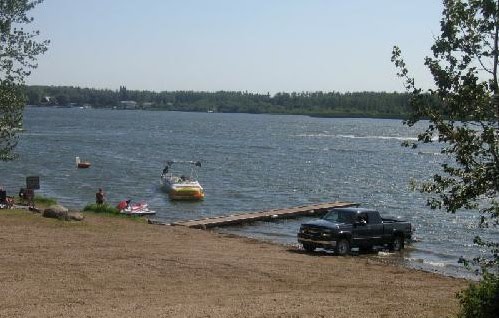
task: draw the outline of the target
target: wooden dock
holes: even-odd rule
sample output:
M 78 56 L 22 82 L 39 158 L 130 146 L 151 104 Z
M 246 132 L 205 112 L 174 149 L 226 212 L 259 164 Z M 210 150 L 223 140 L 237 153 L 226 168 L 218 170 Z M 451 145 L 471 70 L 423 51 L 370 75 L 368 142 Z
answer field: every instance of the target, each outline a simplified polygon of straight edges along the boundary
M 325 213 L 329 209 L 334 208 L 355 206 L 359 205 L 355 203 L 341 202 L 334 202 L 324 203 L 279 209 L 273 209 L 264 211 L 241 213 L 224 216 L 219 216 L 193 220 L 180 221 L 169 224 L 175 226 L 184 226 L 192 228 L 196 228 L 205 229 L 209 228 L 243 224 L 245 223 L 259 221 L 267 221 L 279 219 L 291 218 L 301 216 L 311 216 Z M 150 221 L 150 223 L 155 223 L 154 221 Z

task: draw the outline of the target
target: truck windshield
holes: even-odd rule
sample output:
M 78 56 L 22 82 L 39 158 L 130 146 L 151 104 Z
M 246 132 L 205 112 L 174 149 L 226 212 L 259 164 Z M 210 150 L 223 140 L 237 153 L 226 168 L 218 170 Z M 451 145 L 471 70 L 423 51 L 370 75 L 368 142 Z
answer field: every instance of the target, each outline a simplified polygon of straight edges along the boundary
M 353 219 L 354 213 L 353 213 L 349 211 L 343 211 L 333 210 L 324 215 L 323 219 L 324 219 L 331 222 L 342 223 L 353 223 Z

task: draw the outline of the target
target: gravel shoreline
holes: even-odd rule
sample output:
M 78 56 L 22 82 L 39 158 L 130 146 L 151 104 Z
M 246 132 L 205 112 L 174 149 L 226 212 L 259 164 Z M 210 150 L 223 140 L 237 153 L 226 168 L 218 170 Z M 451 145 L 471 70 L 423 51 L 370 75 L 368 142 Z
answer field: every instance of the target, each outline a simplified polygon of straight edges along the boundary
M 395 264 L 384 264 L 365 257 L 339 257 L 320 253 L 308 254 L 296 248 L 225 234 L 179 227 L 150 225 L 140 221 L 87 213 L 83 222 L 67 222 L 44 218 L 28 211 L 0 210 L 0 317 L 299 317 L 443 317 L 455 314 L 458 308 L 456 293 L 468 285 L 468 281 L 411 269 Z

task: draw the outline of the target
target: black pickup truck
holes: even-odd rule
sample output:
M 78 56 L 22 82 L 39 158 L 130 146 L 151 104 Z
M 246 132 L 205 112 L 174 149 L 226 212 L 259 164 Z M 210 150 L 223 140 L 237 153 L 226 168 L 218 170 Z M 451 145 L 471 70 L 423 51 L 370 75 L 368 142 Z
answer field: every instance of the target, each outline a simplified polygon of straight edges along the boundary
M 412 233 L 412 228 L 409 222 L 381 218 L 378 211 L 370 209 L 353 207 L 349 208 L 334 208 L 327 212 L 322 218 L 305 223 L 301 225 L 298 235 L 298 241 L 306 251 L 313 251 L 317 248 L 321 248 L 333 250 L 339 255 L 344 255 L 349 254 L 352 248 L 365 249 L 388 248 L 393 251 L 398 251 L 404 248 L 405 240 L 410 240 Z

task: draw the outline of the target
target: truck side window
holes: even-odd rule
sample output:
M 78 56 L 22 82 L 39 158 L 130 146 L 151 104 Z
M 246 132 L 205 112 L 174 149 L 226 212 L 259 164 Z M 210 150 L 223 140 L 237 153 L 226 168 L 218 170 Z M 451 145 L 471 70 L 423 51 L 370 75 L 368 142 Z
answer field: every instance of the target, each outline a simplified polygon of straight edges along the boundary
M 358 217 L 358 221 L 364 224 L 367 224 L 368 222 L 368 218 L 366 214 L 360 214 Z
M 372 224 L 378 224 L 382 222 L 381 218 L 378 212 L 376 211 L 371 211 L 373 212 L 368 212 L 369 218 L 369 223 Z

